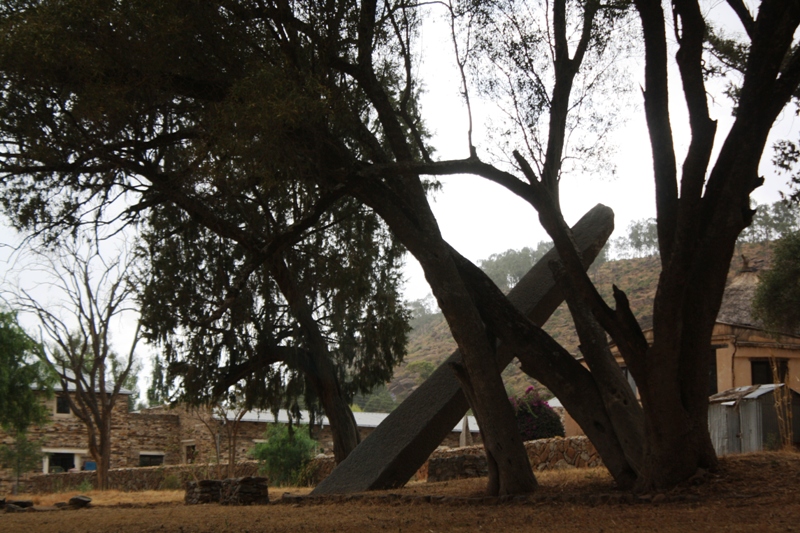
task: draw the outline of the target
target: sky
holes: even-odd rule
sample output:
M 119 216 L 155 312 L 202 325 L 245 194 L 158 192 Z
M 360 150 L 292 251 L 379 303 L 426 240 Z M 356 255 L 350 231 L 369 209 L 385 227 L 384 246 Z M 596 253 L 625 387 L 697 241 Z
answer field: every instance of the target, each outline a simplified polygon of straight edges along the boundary
M 442 189 L 433 196 L 432 207 L 445 239 L 466 257 L 476 262 L 509 249 L 519 249 L 549 239 L 539 224 L 536 214 L 531 206 L 499 186 L 474 176 L 449 176 L 441 179 Z M 616 213 L 616 230 L 612 238 L 622 235 L 630 222 L 655 216 L 651 153 L 639 95 L 634 91 L 621 115 L 622 123 L 609 138 L 609 147 L 615 149 L 613 160 L 617 175 L 567 175 L 562 178 L 561 198 L 566 219 L 571 225 L 598 202 L 610 206 Z M 438 158 L 462 158 L 468 155 L 466 108 L 460 95 L 459 79 L 445 27 L 434 17 L 428 17 L 423 27 L 419 49 L 425 59 L 419 68 L 419 75 L 426 85 L 421 104 L 427 127 L 432 134 L 431 142 Z M 680 161 L 689 136 L 677 72 L 672 72 L 670 76 L 672 125 Z M 771 148 L 766 149 L 761 170 L 767 182 L 752 195 L 758 203 L 770 203 L 779 199 L 779 191 L 786 190 L 786 177 L 777 175 L 769 162 Z M 405 268 L 406 285 L 405 296 L 408 301 L 426 297 L 430 292 L 419 265 L 409 255 Z M 721 93 L 722 87 L 711 85 L 711 114 L 719 123 L 717 139 L 719 143 L 732 122 L 729 103 Z M 794 112 L 786 110 L 774 129 L 771 140 L 788 137 L 797 138 L 798 126 Z M 133 319 L 129 317 L 118 322 L 116 336 L 119 352 L 126 353 L 133 334 Z M 474 106 L 476 140 L 485 137 L 486 129 L 482 119 L 494 112 L 493 106 L 477 101 Z M 18 240 L 11 229 L 3 228 L 0 232 L 0 245 L 10 245 Z M 139 354 L 146 366 L 141 375 L 149 377 L 149 360 L 153 350 L 140 345 Z M 0 247 L 0 269 L 7 271 L 2 283 L 8 283 L 9 263 L 3 265 L 2 258 L 9 256 L 9 247 Z M 638 57 L 631 57 L 633 84 L 642 76 Z M 724 4 L 711 4 L 715 17 L 727 18 Z M 487 148 L 479 141 L 476 148 L 483 157 Z M 22 322 L 30 326 L 30 318 Z
M 466 257 L 475 262 L 488 258 L 491 254 L 535 245 L 540 241 L 550 239 L 539 223 L 536 213 L 529 204 L 497 185 L 473 176 L 454 176 L 442 178 L 443 189 L 433 197 L 432 207 L 445 239 Z M 591 175 L 566 174 L 561 180 L 562 207 L 567 222 L 572 224 L 599 202 L 611 207 L 615 213 L 615 238 L 623 234 L 632 221 L 655 217 L 655 197 L 652 173 L 652 155 L 640 96 L 635 90 L 621 111 L 620 124 L 610 136 L 608 146 L 615 151 L 613 162 L 616 172 L 612 177 L 608 172 Z M 447 31 L 435 13 L 424 25 L 421 38 L 424 61 L 419 71 L 426 87 L 421 101 L 427 126 L 433 134 L 432 143 L 439 158 L 463 158 L 469 156 L 467 138 L 468 116 L 460 90 L 458 73 Z M 773 130 L 760 170 L 767 181 L 751 195 L 759 203 L 771 203 L 780 199 L 780 190 L 787 191 L 787 177 L 777 175 L 770 161 L 771 143 L 782 138 L 797 138 L 799 122 L 791 109 L 783 113 Z M 687 117 L 677 70 L 673 69 L 669 75 L 671 93 L 670 108 L 677 155 L 680 164 L 688 146 L 689 133 Z M 730 101 L 721 93 L 725 87 L 712 81 L 708 86 L 711 118 L 718 121 L 717 150 L 732 124 Z M 409 256 L 406 267 L 406 299 L 414 300 L 426 297 L 430 292 L 421 269 L 414 258 Z M 724 21 L 728 32 L 739 31 L 739 23 L 724 3 L 710 3 L 706 7 L 715 19 Z M 633 84 L 643 84 L 643 67 L 639 57 L 631 56 L 629 70 Z M 478 116 L 491 114 L 495 108 L 489 104 L 475 104 L 476 95 L 471 93 L 474 114 Z M 486 125 L 477 119 L 474 123 L 476 139 L 485 134 Z M 483 157 L 482 146 L 477 143 L 478 154 Z

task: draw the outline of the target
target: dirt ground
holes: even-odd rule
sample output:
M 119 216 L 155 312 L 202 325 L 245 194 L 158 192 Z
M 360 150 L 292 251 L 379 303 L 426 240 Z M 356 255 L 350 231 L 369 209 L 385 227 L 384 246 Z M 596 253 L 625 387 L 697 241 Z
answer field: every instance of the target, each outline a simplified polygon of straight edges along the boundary
M 181 493 L 156 493 L 151 497 L 115 495 L 105 498 L 95 494 L 92 508 L 79 510 L 0 513 L 0 532 L 67 533 L 79 532 L 126 533 L 199 533 L 234 532 L 238 533 L 316 531 L 394 531 L 412 533 L 448 531 L 544 531 L 548 532 L 709 531 L 800 531 L 800 454 L 778 452 L 735 456 L 722 459 L 719 471 L 699 477 L 668 493 L 638 497 L 616 490 L 605 470 L 567 470 L 538 475 L 540 489 L 535 495 L 506 501 L 483 498 L 484 479 L 411 484 L 402 489 L 346 497 L 304 498 L 307 491 L 294 489 L 284 498 L 285 489 L 270 489 L 273 502 L 269 506 L 227 507 L 217 505 L 185 506 L 179 501 Z M 67 498 L 68 494 L 39 498 L 40 506 Z

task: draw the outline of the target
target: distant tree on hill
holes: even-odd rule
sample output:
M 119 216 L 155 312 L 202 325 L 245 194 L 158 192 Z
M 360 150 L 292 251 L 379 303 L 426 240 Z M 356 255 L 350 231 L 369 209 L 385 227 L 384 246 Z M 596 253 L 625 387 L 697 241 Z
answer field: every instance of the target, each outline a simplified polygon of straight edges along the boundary
M 754 205 L 755 212 L 752 224 L 741 233 L 738 242 L 767 242 L 776 240 L 798 229 L 798 216 L 797 207 L 785 201 L 777 201 L 771 204 Z
M 800 330 L 800 231 L 786 235 L 774 244 L 772 267 L 761 275 L 753 303 L 753 315 L 762 321 L 767 329 L 775 332 L 792 333 Z
M 405 303 L 409 311 L 411 317 L 409 323 L 411 329 L 417 329 L 423 327 L 438 318 L 442 317 L 441 313 L 432 295 L 428 294 L 425 298 L 419 299 Z
M 503 292 L 507 292 L 516 285 L 529 269 L 551 249 L 553 245 L 551 241 L 540 241 L 535 248 L 525 247 L 519 250 L 511 249 L 501 253 L 492 254 L 486 259 L 478 261 L 478 265 Z

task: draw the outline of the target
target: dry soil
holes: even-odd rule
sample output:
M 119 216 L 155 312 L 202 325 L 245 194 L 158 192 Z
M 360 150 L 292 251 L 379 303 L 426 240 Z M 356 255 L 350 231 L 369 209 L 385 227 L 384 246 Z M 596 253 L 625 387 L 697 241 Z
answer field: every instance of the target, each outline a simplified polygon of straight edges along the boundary
M 485 478 L 426 484 L 411 484 L 402 489 L 339 498 L 304 498 L 305 490 L 294 490 L 284 498 L 282 488 L 271 489 L 272 504 L 266 506 L 228 507 L 218 505 L 186 506 L 179 501 L 181 493 L 155 494 L 151 498 L 95 495 L 92 508 L 67 511 L 41 511 L 0 514 L 0 532 L 62 533 L 85 532 L 156 533 L 332 531 L 396 531 L 401 532 L 478 531 L 609 532 L 738 531 L 757 532 L 800 531 L 800 454 L 779 452 L 724 457 L 717 472 L 701 475 L 668 493 L 638 496 L 616 490 L 605 470 L 569 470 L 539 475 L 540 487 L 536 494 L 507 501 L 482 498 Z M 69 495 L 38 497 L 40 507 Z

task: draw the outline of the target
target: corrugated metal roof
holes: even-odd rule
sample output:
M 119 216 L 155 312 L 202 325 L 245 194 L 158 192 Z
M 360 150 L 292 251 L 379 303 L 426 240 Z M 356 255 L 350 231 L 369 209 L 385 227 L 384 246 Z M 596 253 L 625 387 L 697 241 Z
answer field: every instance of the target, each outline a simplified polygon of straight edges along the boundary
M 745 399 L 756 399 L 765 394 L 772 392 L 778 387 L 785 386 L 782 384 L 763 384 L 759 385 L 744 386 L 731 389 L 717 393 L 709 398 L 710 403 L 736 402 Z
M 375 428 L 389 416 L 390 413 L 353 412 L 358 427 L 367 428 Z M 275 417 L 271 411 L 259 410 L 252 410 L 245 413 L 241 420 L 247 422 L 252 422 L 275 423 Z M 289 418 L 287 410 L 278 410 L 277 423 L 289 423 Z M 469 430 L 476 433 L 479 431 L 477 420 L 472 415 L 468 417 Z M 305 410 L 301 412 L 300 426 L 308 424 L 310 417 L 309 413 Z M 236 411 L 227 411 L 226 418 L 233 421 L 236 417 Z M 460 422 L 453 428 L 452 432 L 460 432 L 462 427 L 462 421 L 458 421 Z M 321 422 L 322 426 L 330 426 L 327 417 L 323 416 Z M 219 419 L 223 418 L 215 413 L 214 418 Z
M 57 379 L 54 383 L 52 388 L 54 392 L 62 392 L 63 388 L 60 379 Z M 106 382 L 105 388 L 107 393 L 113 393 L 114 385 L 112 382 Z M 67 388 L 67 392 L 75 392 L 77 389 L 74 383 L 68 381 Z M 70 379 L 74 379 L 75 373 L 71 370 L 65 368 L 64 373 Z M 119 393 L 125 395 L 129 395 L 133 394 L 133 391 L 123 388 L 120 389 Z M 36 384 L 32 385 L 33 390 L 39 390 L 41 387 Z

